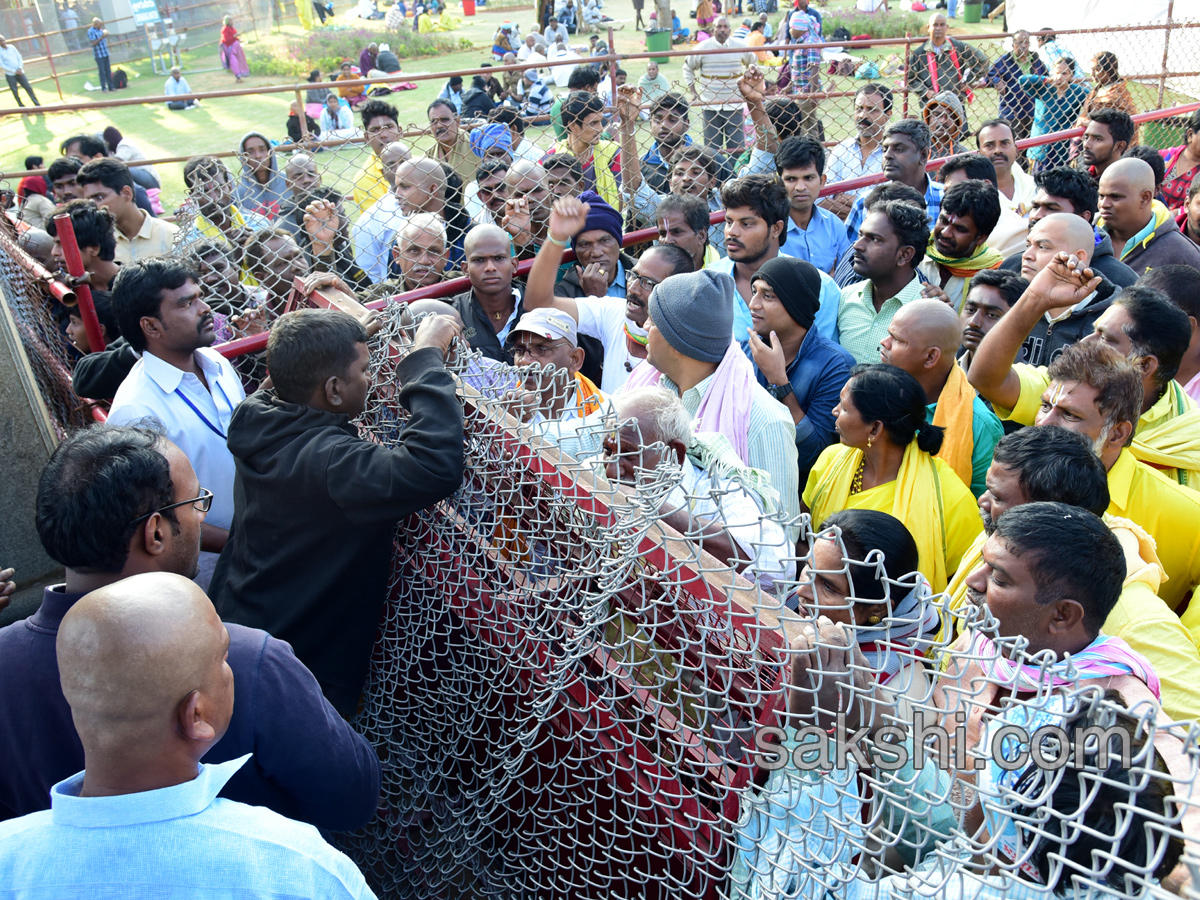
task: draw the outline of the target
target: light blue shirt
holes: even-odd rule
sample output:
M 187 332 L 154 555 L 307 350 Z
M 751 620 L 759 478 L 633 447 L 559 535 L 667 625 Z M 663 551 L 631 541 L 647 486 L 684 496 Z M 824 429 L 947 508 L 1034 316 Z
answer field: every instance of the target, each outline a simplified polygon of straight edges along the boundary
M 833 279 L 823 271 L 819 271 L 821 279 L 820 308 L 815 318 L 813 327 L 826 337 L 836 342 L 837 326 L 837 313 L 841 295 L 841 290 Z M 735 290 L 735 301 L 733 331 L 734 340 L 740 342 L 747 340 L 747 330 L 752 327 L 752 321 L 747 302 Z M 733 260 L 726 256 L 705 266 L 706 269 L 727 274 L 736 280 Z M 781 250 L 778 255 L 786 257 L 795 255 Z
M 15 75 L 16 72 L 23 69 L 23 58 L 15 46 L 9 44 L 8 46 L 0 50 L 0 67 L 5 75 Z
M 790 216 L 786 220 L 787 226 L 781 248 L 782 253 L 802 259 L 810 263 L 823 273 L 831 274 L 838 260 L 851 246 L 844 223 L 838 217 L 819 206 L 815 205 L 807 229 L 800 228 Z
M 37 900 L 64 897 L 113 900 L 152 895 L 157 900 L 180 898 L 294 900 L 301 898 L 374 898 L 353 861 L 326 843 L 315 827 L 290 820 L 268 809 L 216 798 L 218 793 L 250 755 L 219 764 L 201 765 L 195 780 L 161 789 L 117 796 L 79 797 L 85 773 L 74 775 L 51 788 L 51 809 L 0 823 L 0 895 Z
M 173 75 L 166 79 L 164 86 L 164 95 L 171 96 L 187 95 L 192 93 L 186 78 L 175 79 Z
M 354 128 L 353 116 L 348 105 L 340 106 L 337 111 L 337 116 L 336 120 L 331 116 L 327 105 L 322 109 L 319 119 L 319 123 L 322 133 L 329 133 L 339 129 L 350 129 Z
M 626 274 L 622 263 L 618 260 L 617 274 L 613 281 L 609 286 L 606 292 L 606 296 L 626 298 Z

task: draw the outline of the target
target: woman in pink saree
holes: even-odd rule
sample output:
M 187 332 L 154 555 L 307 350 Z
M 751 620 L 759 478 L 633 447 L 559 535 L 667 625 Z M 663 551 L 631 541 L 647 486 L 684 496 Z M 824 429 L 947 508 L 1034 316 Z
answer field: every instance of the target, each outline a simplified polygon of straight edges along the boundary
M 222 67 L 230 71 L 235 75 L 237 84 L 242 82 L 244 76 L 249 76 L 249 71 L 245 55 L 236 30 L 233 26 L 231 16 L 224 16 L 219 45 Z

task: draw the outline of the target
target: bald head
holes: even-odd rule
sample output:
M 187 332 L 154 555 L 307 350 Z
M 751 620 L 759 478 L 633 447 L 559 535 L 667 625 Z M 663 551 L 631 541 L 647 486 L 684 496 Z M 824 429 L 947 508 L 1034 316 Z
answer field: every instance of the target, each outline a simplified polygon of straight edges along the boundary
M 1090 223 L 1078 216 L 1065 213 L 1055 213 L 1046 216 L 1034 223 L 1030 230 L 1021 262 L 1021 276 L 1029 280 L 1047 266 L 1057 253 L 1064 252 L 1073 255 L 1086 264 L 1091 262 L 1095 246 L 1095 233 Z
M 1115 241 L 1128 240 L 1148 224 L 1152 216 L 1151 206 L 1154 198 L 1155 182 L 1153 170 L 1147 162 L 1134 156 L 1114 161 L 1102 174 L 1099 182 L 1098 197 L 1099 213 L 1103 218 L 1105 227 Z
M 223 735 L 232 713 L 233 695 L 232 673 L 224 661 L 230 637 L 206 595 L 192 580 L 171 573 L 146 573 L 127 578 L 87 594 L 70 609 L 60 625 L 56 644 L 61 686 L 85 749 L 88 771 L 96 764 L 108 768 L 110 754 L 142 755 L 153 752 L 196 760 Z
M 410 302 L 407 306 L 408 311 L 415 317 L 430 314 L 448 316 L 458 323 L 461 327 L 463 323 L 461 315 L 455 307 L 440 300 L 432 299 L 423 299 Z
M 405 142 L 395 141 L 384 146 L 380 153 L 380 165 L 386 182 L 394 185 L 396 171 L 402 163 L 412 158 L 411 148 Z
M 511 236 L 498 225 L 489 224 L 475 226 L 467 233 L 464 243 L 464 254 L 469 264 L 473 252 L 478 251 L 485 246 L 489 248 L 502 247 L 506 253 L 511 246 Z
M 907 304 L 897 311 L 888 327 L 888 335 L 880 342 L 880 358 L 883 363 L 896 366 L 917 378 L 930 396 L 936 396 L 940 391 L 951 368 L 956 364 L 955 356 L 962 339 L 962 330 L 957 313 L 948 305 L 938 300 L 922 299 Z
M 446 176 L 441 164 L 434 160 L 425 157 L 403 161 L 395 173 L 395 194 L 403 212 L 408 215 L 418 212 L 440 213 L 445 209 L 446 189 Z

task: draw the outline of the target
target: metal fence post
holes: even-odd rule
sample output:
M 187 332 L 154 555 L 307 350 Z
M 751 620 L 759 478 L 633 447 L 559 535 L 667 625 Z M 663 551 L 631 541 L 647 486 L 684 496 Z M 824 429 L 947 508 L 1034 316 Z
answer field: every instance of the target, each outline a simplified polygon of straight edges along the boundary
M 1164 37 L 1164 46 L 1162 62 L 1162 72 L 1160 78 L 1160 82 L 1157 103 L 1158 108 L 1162 108 L 1164 100 L 1165 88 L 1165 83 L 1167 75 L 1169 50 L 1172 30 L 1173 10 L 1174 0 L 1169 0 L 1168 4 L 1165 30 Z
M 48 40 L 48 36 L 44 33 L 39 33 L 45 46 L 46 58 L 50 68 L 52 77 L 55 83 L 58 95 L 61 101 L 65 99 L 63 95 L 54 63 L 53 56 Z
M 911 51 L 911 35 L 906 30 L 904 56 L 902 63 L 903 67 L 903 81 L 902 85 L 903 103 L 902 107 L 903 111 L 902 118 L 908 115 L 908 97 L 909 59 Z
M 62 248 L 63 260 L 69 274 L 75 279 L 85 275 L 84 265 L 73 229 L 73 223 L 70 215 L 66 213 L 55 214 L 56 233 Z M 101 332 L 101 327 L 97 317 L 89 284 L 85 282 L 74 286 L 81 318 L 93 352 L 103 351 L 106 345 Z

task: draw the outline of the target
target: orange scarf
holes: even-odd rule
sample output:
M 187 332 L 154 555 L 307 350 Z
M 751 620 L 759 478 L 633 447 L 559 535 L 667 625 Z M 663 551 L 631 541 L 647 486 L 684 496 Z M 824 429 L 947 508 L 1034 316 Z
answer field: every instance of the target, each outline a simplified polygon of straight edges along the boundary
M 974 401 L 977 394 L 967 380 L 967 375 L 960 366 L 954 365 L 937 403 L 932 424 L 945 429 L 943 442 L 940 450 L 936 455 L 951 467 L 969 489 L 972 483 L 974 439 L 973 434 Z
M 588 378 L 577 372 L 575 374 L 578 402 L 576 407 L 579 417 L 585 417 L 599 410 L 605 398 L 596 385 Z

